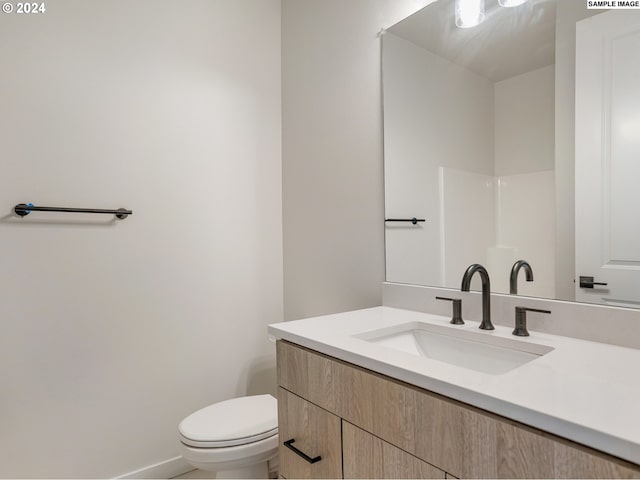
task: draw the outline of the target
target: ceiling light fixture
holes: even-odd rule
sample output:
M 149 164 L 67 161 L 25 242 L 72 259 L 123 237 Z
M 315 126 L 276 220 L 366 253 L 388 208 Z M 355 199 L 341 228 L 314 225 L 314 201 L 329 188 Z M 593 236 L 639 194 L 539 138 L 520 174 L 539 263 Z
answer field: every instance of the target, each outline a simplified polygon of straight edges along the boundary
M 470 28 L 478 25 L 485 19 L 484 6 L 484 0 L 455 0 L 455 23 L 458 28 Z M 511 0 L 515 2 L 519 0 Z M 511 1 L 509 0 L 501 0 L 504 1 Z

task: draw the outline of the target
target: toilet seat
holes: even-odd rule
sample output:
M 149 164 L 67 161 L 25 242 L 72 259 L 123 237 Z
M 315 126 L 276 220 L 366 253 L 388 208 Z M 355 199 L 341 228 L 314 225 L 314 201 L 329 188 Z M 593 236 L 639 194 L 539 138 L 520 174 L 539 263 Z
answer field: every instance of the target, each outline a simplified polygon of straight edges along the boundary
M 258 395 L 232 399 L 208 406 L 186 417 L 179 425 L 180 440 L 184 444 L 191 447 L 204 448 L 223 448 L 251 444 L 274 436 L 278 434 L 277 419 L 277 401 L 272 395 Z
M 181 442 L 189 446 L 203 448 L 219 448 L 243 445 L 256 442 L 273 436 L 278 434 L 278 429 L 276 428 L 256 435 L 240 438 L 221 441 L 199 441 L 188 438 L 181 433 L 180 438 Z
M 232 447 L 212 448 L 204 448 L 192 447 L 180 442 L 180 452 L 185 460 L 194 467 L 206 471 L 213 471 L 217 472 L 238 469 L 264 462 L 264 468 L 267 469 L 267 462 L 277 458 L 279 441 L 278 440 L 278 434 L 249 444 Z M 250 478 L 245 476 L 239 477 L 223 477 L 220 478 Z M 267 478 L 266 473 L 260 478 Z

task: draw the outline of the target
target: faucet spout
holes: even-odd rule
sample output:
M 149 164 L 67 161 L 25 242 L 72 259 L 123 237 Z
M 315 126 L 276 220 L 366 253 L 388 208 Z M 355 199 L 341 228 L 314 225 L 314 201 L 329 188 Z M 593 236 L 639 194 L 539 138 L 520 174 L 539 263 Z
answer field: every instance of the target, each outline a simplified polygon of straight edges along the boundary
M 520 269 L 524 269 L 526 281 L 531 282 L 534 280 L 532 270 L 530 265 L 527 261 L 523 260 L 519 260 L 514 263 L 510 275 L 510 294 L 514 295 L 518 293 L 517 280 Z
M 491 322 L 490 301 L 490 281 L 488 272 L 481 264 L 474 264 L 469 266 L 463 276 L 461 286 L 461 291 L 469 292 L 472 277 L 477 272 L 480 276 L 482 285 L 482 321 L 479 328 L 485 330 L 493 330 L 495 329 Z

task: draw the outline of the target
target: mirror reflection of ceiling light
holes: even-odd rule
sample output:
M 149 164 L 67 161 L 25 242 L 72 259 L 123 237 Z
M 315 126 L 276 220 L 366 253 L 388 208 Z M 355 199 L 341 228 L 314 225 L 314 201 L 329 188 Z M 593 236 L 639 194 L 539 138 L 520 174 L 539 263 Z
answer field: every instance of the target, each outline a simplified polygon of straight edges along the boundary
M 478 25 L 485 19 L 484 6 L 484 0 L 455 0 L 455 22 L 457 27 L 462 28 L 470 28 Z
M 499 0 L 498 2 L 500 6 L 507 7 L 515 7 L 520 5 L 524 3 L 529 0 Z
M 458 28 L 470 28 L 479 25 L 485 19 L 484 6 L 484 0 L 455 0 L 455 23 Z M 527 2 L 529 0 L 498 0 L 499 5 L 503 7 L 516 7 Z

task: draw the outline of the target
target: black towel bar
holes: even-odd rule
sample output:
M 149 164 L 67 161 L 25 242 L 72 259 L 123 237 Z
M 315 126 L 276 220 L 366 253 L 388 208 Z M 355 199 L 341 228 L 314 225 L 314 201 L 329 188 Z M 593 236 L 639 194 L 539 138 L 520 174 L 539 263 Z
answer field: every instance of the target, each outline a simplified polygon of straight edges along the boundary
M 413 217 L 415 218 L 405 219 L 385 219 L 385 222 L 410 222 L 414 225 L 415 225 L 419 222 L 426 222 L 426 220 L 424 219 L 420 219 Z
M 77 208 L 53 207 L 36 206 L 28 204 L 19 204 L 14 207 L 14 212 L 21 217 L 28 215 L 32 211 L 55 212 L 87 213 L 112 214 L 120 219 L 124 219 L 133 213 L 132 210 L 122 208 L 118 209 L 99 209 Z

